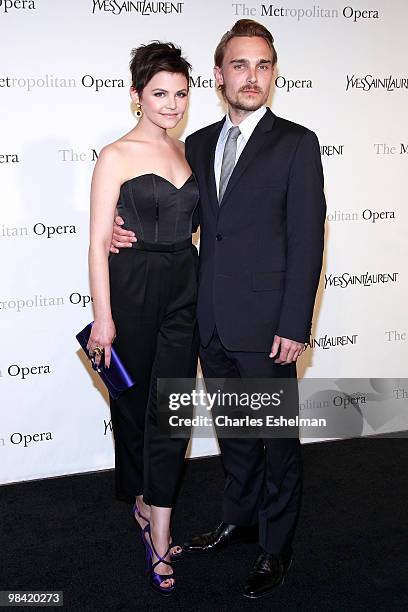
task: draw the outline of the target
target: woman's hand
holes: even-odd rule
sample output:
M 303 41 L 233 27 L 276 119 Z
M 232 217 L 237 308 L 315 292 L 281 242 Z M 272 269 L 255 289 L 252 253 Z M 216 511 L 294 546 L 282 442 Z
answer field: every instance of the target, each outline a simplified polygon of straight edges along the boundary
M 92 326 L 89 340 L 87 346 L 88 351 L 95 354 L 94 360 L 97 366 L 99 366 L 101 359 L 101 352 L 94 350 L 98 347 L 104 351 L 104 363 L 106 367 L 110 367 L 111 353 L 111 346 L 116 336 L 116 332 L 114 323 L 112 319 L 105 320 L 95 320 Z

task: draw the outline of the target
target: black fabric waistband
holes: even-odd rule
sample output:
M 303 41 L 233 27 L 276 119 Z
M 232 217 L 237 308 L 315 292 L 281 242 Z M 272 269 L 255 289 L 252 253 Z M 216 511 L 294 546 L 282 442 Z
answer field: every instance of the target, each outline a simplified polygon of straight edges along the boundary
M 149 251 L 164 252 L 176 252 L 184 250 L 189 248 L 192 244 L 191 237 L 182 241 L 173 243 L 164 243 L 148 242 L 138 239 L 136 242 L 132 243 L 132 248 L 139 250 Z

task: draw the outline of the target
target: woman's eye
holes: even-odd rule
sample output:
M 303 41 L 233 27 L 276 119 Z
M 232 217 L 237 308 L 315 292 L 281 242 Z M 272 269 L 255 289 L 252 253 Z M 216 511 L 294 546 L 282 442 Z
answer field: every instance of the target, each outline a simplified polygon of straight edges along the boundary
M 164 92 L 157 92 L 153 95 L 155 95 L 155 97 L 162 97 L 164 94 Z
M 184 92 L 179 92 L 177 95 L 182 98 L 186 97 L 188 95 Z

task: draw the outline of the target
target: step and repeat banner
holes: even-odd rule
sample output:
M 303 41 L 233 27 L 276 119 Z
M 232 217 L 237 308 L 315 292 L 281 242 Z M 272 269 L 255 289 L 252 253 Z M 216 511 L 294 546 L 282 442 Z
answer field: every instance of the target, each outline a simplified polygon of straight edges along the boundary
M 110 468 L 114 465 L 112 429 L 107 395 L 80 354 L 75 334 L 93 319 L 87 267 L 90 179 L 100 149 L 132 128 L 135 121 L 130 108 L 128 65 L 132 48 L 155 39 L 176 42 L 193 65 L 189 111 L 177 135 L 183 139 L 190 133 L 223 117 L 224 110 L 213 79 L 213 52 L 222 34 L 238 19 L 246 17 L 260 21 L 272 31 L 278 54 L 278 66 L 270 103 L 276 114 L 314 129 L 320 140 L 327 197 L 326 248 L 310 343 L 299 363 L 299 377 L 329 379 L 329 388 L 341 390 L 341 379 L 365 379 L 372 393 L 378 392 L 379 379 L 387 379 L 403 400 L 408 394 L 402 382 L 407 370 L 407 263 L 408 58 L 408 3 L 404 0 L 388 2 L 326 0 L 318 5 L 305 0 L 272 3 L 187 0 L 182 2 L 101 0 L 0 0 L 0 237 L 1 259 L 0 310 L 1 343 L 0 360 L 0 483 Z M 362 435 L 407 429 L 395 411 L 375 419 Z M 215 439 L 194 436 L 188 456 L 202 456 L 219 452 Z

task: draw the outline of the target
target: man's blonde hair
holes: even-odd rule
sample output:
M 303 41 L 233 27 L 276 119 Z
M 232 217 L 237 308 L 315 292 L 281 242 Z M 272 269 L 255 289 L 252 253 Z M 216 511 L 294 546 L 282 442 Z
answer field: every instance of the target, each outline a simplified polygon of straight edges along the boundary
M 231 30 L 227 31 L 222 37 L 215 50 L 214 57 L 215 66 L 221 67 L 223 62 L 226 47 L 229 41 L 235 37 L 260 37 L 266 40 L 272 51 L 272 67 L 277 63 L 277 54 L 274 45 L 274 38 L 268 29 L 261 24 L 253 20 L 247 19 L 241 19 L 234 24 Z

